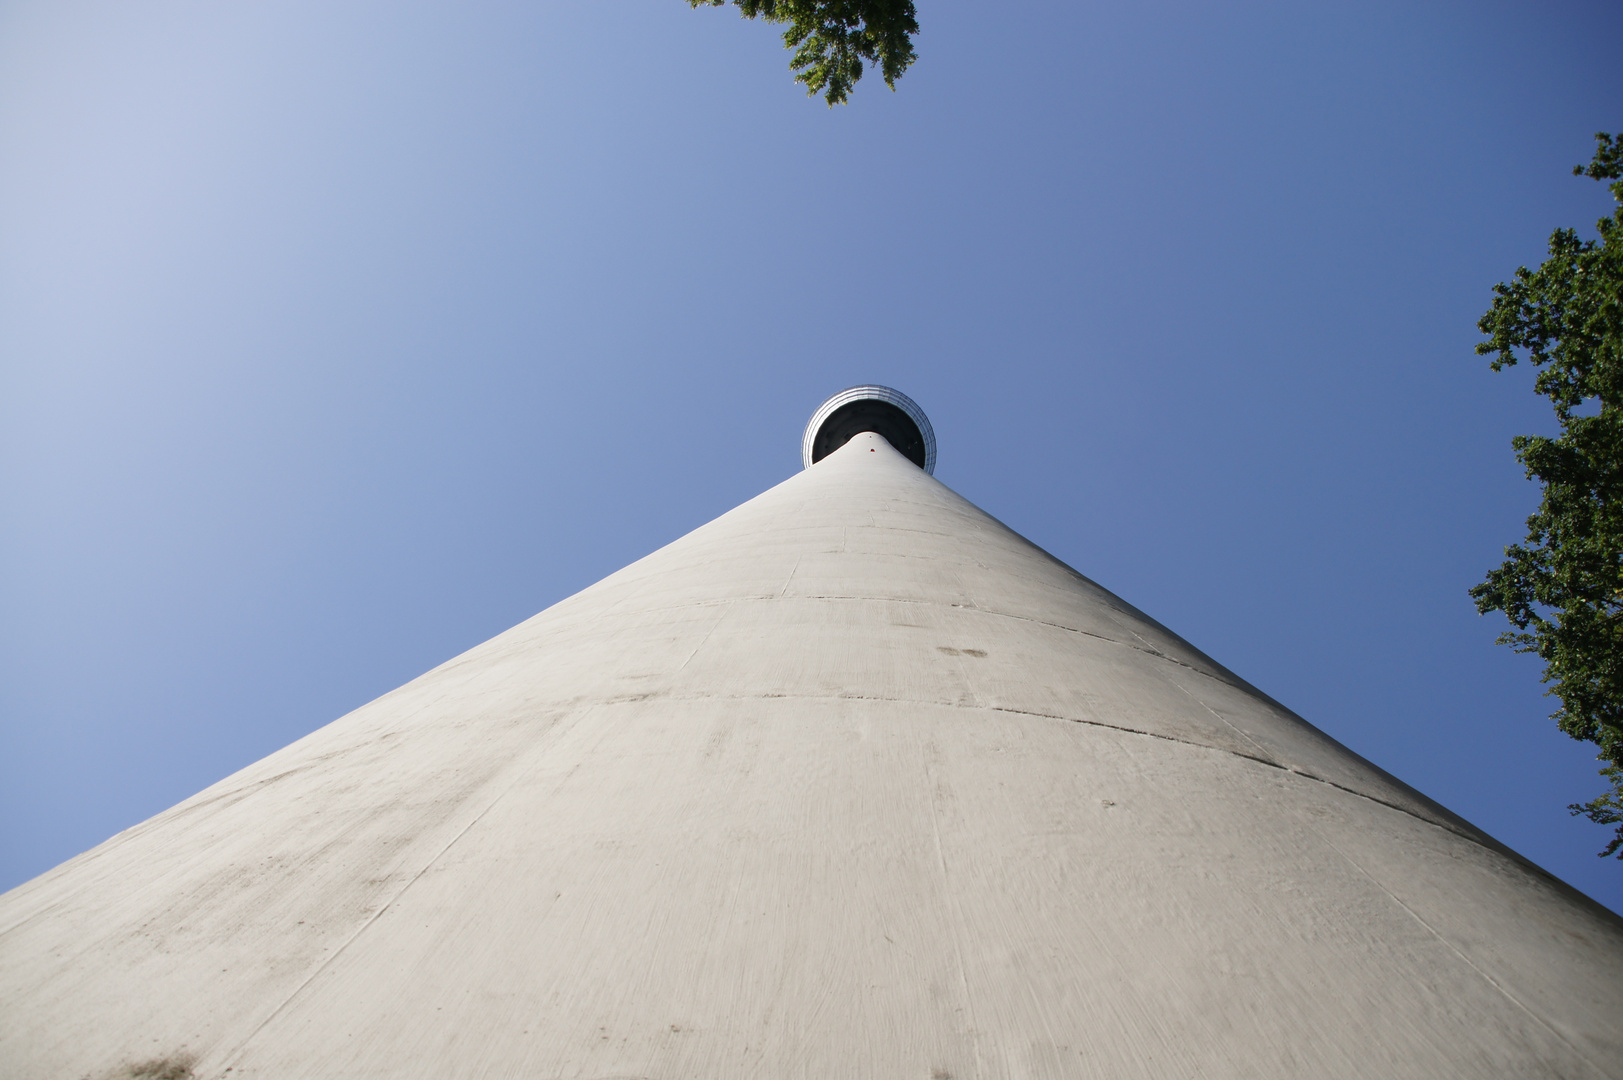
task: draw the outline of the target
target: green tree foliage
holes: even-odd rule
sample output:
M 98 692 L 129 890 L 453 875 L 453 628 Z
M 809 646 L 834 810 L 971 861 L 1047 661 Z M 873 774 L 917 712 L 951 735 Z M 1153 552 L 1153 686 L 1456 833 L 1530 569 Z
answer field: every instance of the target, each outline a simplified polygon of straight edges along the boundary
M 1534 388 L 1552 403 L 1560 429 L 1559 437 L 1519 436 L 1512 443 L 1529 476 L 1543 486 L 1542 504 L 1528 520 L 1527 539 L 1506 549 L 1507 560 L 1470 592 L 1480 612 L 1503 611 L 1515 628 L 1499 641 L 1545 661 L 1544 680 L 1562 707 L 1552 716 L 1571 737 L 1598 745 L 1609 792 L 1569 808 L 1617 831 L 1602 855 L 1623 857 L 1623 538 L 1623 138 L 1600 133 L 1593 162 L 1573 172 L 1607 182 L 1618 208 L 1598 222 L 1598 240 L 1583 240 L 1571 229 L 1558 229 L 1549 241 L 1549 258 L 1535 271 L 1519 268 L 1511 283 L 1496 285 L 1494 302 L 1477 326 L 1490 339 L 1476 346 L 1496 371 L 1526 358 L 1538 371 Z
M 794 50 L 791 65 L 796 80 L 806 85 L 809 97 L 822 93 L 829 106 L 844 102 L 865 69 L 864 61 L 878 64 L 885 82 L 894 91 L 895 83 L 916 58 L 911 39 L 919 31 L 913 0 L 733 0 L 745 18 L 759 18 L 788 25 L 783 34 L 786 47 Z M 688 0 L 691 6 L 723 6 L 728 0 Z

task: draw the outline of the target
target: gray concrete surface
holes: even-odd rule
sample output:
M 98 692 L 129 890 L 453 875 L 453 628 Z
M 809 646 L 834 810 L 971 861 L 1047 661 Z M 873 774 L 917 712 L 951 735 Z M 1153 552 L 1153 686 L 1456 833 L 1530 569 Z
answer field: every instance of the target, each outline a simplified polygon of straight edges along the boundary
M 0 898 L 0 1075 L 18 1080 L 114 1077 L 153 1061 L 212 1078 L 758 1078 L 1623 1077 L 1623 922 L 1255 692 L 1186 643 L 988 517 L 868 434 L 813 467 L 641 561 Z

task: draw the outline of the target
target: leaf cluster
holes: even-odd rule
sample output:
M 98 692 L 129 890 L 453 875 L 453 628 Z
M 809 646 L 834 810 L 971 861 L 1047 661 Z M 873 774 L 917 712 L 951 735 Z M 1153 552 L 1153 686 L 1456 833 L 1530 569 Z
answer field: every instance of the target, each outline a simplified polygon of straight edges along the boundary
M 1573 172 L 1609 183 L 1618 209 L 1597 223 L 1598 239 L 1583 240 L 1571 229 L 1557 229 L 1550 238 L 1548 259 L 1535 271 L 1519 267 L 1512 281 L 1495 286 L 1493 304 L 1477 326 L 1489 338 L 1475 347 L 1497 371 L 1525 359 L 1538 369 L 1534 389 L 1551 401 L 1560 430 L 1558 437 L 1520 436 L 1512 440 L 1516 455 L 1544 491 L 1523 542 L 1506 548 L 1506 561 L 1470 592 L 1480 612 L 1503 611 L 1515 628 L 1499 641 L 1545 661 L 1544 680 L 1562 706 L 1552 717 L 1571 737 L 1597 744 L 1611 791 L 1569 809 L 1600 824 L 1617 825 L 1616 836 L 1601 854 L 1623 856 L 1623 539 L 1623 140 L 1600 132 L 1593 161 Z
M 830 106 L 846 102 L 855 83 L 863 77 L 866 62 L 877 64 L 885 82 L 894 91 L 895 83 L 916 58 L 911 39 L 919 31 L 913 0 L 733 0 L 745 18 L 787 24 L 782 37 L 787 48 L 794 50 L 790 66 L 811 97 L 821 93 Z M 691 7 L 723 6 L 728 0 L 688 0 Z

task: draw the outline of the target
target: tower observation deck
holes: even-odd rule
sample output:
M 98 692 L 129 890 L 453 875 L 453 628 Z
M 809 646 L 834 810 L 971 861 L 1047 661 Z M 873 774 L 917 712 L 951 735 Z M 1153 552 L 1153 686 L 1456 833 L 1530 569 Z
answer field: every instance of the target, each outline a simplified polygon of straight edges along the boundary
M 872 385 L 843 392 L 818 409 L 802 443 L 806 469 L 690 534 L 0 898 L 0 1075 L 19 1080 L 135 1078 L 827 1078 L 1445 1078 L 1623 1077 L 1623 921 L 1333 740 L 1135 608 L 1024 539 L 934 479 L 935 432 L 911 398 Z

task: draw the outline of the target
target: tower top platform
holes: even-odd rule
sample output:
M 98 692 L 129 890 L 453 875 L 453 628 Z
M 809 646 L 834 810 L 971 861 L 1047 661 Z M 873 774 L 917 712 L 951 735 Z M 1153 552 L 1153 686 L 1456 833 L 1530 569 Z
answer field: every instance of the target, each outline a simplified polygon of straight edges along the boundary
M 858 433 L 873 432 L 883 436 L 900 453 L 932 476 L 936 461 L 936 442 L 930 422 L 924 412 L 911 398 L 897 390 L 877 384 L 865 384 L 844 389 L 830 397 L 814 412 L 804 432 L 802 449 L 803 467 L 808 468 L 842 446 Z

